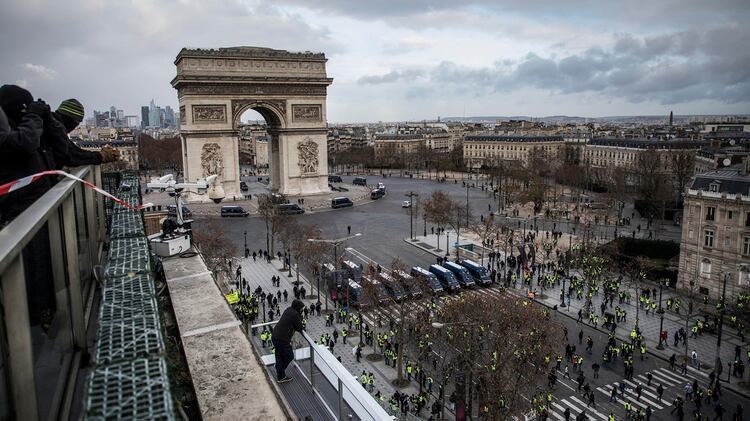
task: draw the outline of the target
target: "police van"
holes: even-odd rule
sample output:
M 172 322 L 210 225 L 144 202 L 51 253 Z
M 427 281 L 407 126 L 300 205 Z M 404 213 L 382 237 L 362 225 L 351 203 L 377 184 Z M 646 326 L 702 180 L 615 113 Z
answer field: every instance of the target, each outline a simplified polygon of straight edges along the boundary
M 475 286 L 475 282 L 472 276 L 467 269 L 460 265 L 456 263 L 452 262 L 446 262 L 442 265 L 444 267 L 452 272 L 462 287 L 468 287 Z
M 460 265 L 467 269 L 474 278 L 476 282 L 483 286 L 488 286 L 492 284 L 491 279 L 485 267 L 471 260 L 466 259 L 460 262 Z
M 401 283 L 411 298 L 417 299 L 422 297 L 422 291 L 420 287 L 414 278 L 405 272 L 400 270 L 397 270 L 392 273 L 393 277 L 400 280 Z
M 367 276 L 363 276 L 362 279 L 361 284 L 363 288 L 371 288 L 374 290 L 375 296 L 379 303 L 379 304 L 383 304 L 387 303 L 390 296 L 383 283 L 378 280 L 371 278 Z
M 435 275 L 421 267 L 417 266 L 411 268 L 411 276 L 417 278 L 421 278 L 425 279 L 432 292 L 436 294 L 441 294 L 445 292 L 442 285 Z
M 344 260 L 342 263 L 342 268 L 348 275 L 352 279 L 356 282 L 360 281 L 362 274 L 361 267 L 357 264 L 349 260 Z
M 429 271 L 435 275 L 445 289 L 451 292 L 458 292 L 460 289 L 460 285 L 456 279 L 452 272 L 445 268 L 436 264 L 430 265 Z
M 396 279 L 389 275 L 385 273 L 381 272 L 379 275 L 380 280 L 383 282 L 386 288 L 392 297 L 398 302 L 400 302 L 406 298 L 407 296 L 402 286 Z
M 348 299 L 350 306 L 354 306 L 361 309 L 368 306 L 370 304 L 363 298 L 362 289 L 360 284 L 351 279 L 347 279 L 348 295 Z M 344 298 L 346 301 L 346 296 Z

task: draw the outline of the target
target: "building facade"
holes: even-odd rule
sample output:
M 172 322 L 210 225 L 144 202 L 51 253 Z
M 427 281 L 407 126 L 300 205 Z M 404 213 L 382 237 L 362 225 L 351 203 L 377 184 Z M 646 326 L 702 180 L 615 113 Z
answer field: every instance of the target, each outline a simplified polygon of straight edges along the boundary
M 517 136 L 495 135 L 466 135 L 463 140 L 463 154 L 465 166 L 472 168 L 491 167 L 496 165 L 500 162 L 515 162 L 525 166 L 529 163 L 530 158 L 536 153 L 545 153 L 549 157 L 555 157 L 555 161 L 550 161 L 550 165 L 557 162 L 557 156 L 564 143 L 564 137 L 555 135 L 549 136 Z
M 712 171 L 696 176 L 685 196 L 679 263 L 678 287 L 687 290 L 693 289 L 695 293 L 706 295 L 713 299 L 718 299 L 722 293 L 724 280 L 728 299 L 749 291 L 750 279 L 750 176 L 749 171 L 750 161 L 746 160 L 740 165 Z
M 375 136 L 374 145 L 375 158 L 381 160 L 393 157 L 398 157 L 403 158 L 404 155 L 412 154 L 416 153 L 425 147 L 425 140 L 423 134 L 383 134 Z
M 82 149 L 93 151 L 99 151 L 106 145 L 112 146 L 120 151 L 120 160 L 128 170 L 139 170 L 139 162 L 138 143 L 131 138 L 126 140 L 121 139 L 111 140 L 84 140 L 76 142 Z

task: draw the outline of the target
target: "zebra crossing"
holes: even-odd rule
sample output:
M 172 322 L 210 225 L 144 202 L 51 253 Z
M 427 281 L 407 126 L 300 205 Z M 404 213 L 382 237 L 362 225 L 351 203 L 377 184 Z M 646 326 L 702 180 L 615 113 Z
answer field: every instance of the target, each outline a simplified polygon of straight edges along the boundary
M 631 380 L 621 380 L 626 386 L 624 396 L 621 396 L 619 390 L 617 400 L 619 402 L 629 401 L 635 409 L 639 408 L 644 410 L 650 406 L 654 411 L 661 410 L 671 407 L 675 397 L 682 395 L 684 385 L 698 379 L 687 377 L 672 371 L 667 368 L 659 368 L 652 371 L 652 382 L 648 385 L 648 378 L 645 373 L 637 375 Z M 609 399 L 613 388 L 619 387 L 619 381 L 599 387 L 596 389 L 603 394 Z M 663 395 L 659 398 L 657 389 L 660 384 L 664 389 Z M 643 390 L 639 400 L 636 389 L 639 384 Z

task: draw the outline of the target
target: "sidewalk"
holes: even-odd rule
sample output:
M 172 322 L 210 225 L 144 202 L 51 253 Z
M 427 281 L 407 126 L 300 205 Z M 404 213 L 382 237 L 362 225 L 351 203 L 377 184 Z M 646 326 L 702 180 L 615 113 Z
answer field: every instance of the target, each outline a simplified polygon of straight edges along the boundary
M 660 316 L 654 312 L 647 313 L 641 309 L 639 325 L 649 353 L 668 360 L 672 354 L 677 354 L 678 360 L 686 353 L 682 341 L 678 347 L 673 347 L 673 334 L 681 328 L 685 328 L 685 317 L 668 310 L 664 313 L 663 329 L 669 333 L 664 350 L 657 350 Z M 715 363 L 717 336 L 712 334 L 705 333 L 695 338 L 688 337 L 688 359 L 693 350 L 697 352 L 701 370 L 689 367 L 691 371 L 705 377 L 712 371 Z M 559 312 L 574 319 L 578 319 L 578 311 L 584 307 L 584 300 L 578 300 L 572 295 L 569 306 L 562 308 L 559 296 L 562 285 L 542 291 L 538 286 L 535 279 L 531 285 L 541 293 L 536 300 L 550 308 L 557 307 Z M 740 341 L 736 331 L 729 327 L 728 317 L 725 317 L 721 350 L 721 359 L 724 365 L 721 378 L 726 380 L 728 368 L 727 363 L 734 360 L 735 345 L 742 346 L 742 358 L 744 358 L 747 344 Z M 613 312 L 614 306 L 618 305 L 627 312 L 627 320 L 618 324 L 616 332 L 617 337 L 624 340 L 629 340 L 629 335 L 635 323 L 637 299 L 631 297 L 631 304 L 619 304 L 617 298 L 611 309 L 608 305 L 606 311 Z M 438 256 L 445 256 L 445 251 L 437 252 L 434 247 L 436 235 L 415 237 L 417 241 L 404 240 L 409 244 Z M 750 389 L 745 379 L 739 379 L 733 376 L 731 384 L 724 383 L 725 386 L 746 397 L 750 397 Z M 663 303 L 670 297 L 680 297 L 683 303 L 683 313 L 687 307 L 688 299 L 672 289 L 665 289 L 662 294 Z M 603 298 L 602 294 L 591 298 L 595 311 L 601 318 L 600 305 Z M 509 289 L 520 296 L 526 296 L 528 289 L 519 283 L 516 289 Z M 701 316 L 691 318 L 687 330 L 690 337 L 690 328 L 694 320 L 703 320 Z M 703 307 L 702 301 L 695 300 L 695 311 Z M 455 248 L 451 248 L 451 259 L 455 259 Z M 444 248 L 445 238 L 441 235 L 441 242 Z M 596 327 L 601 331 L 607 333 L 604 328 Z M 485 254 L 485 266 L 489 262 Z M 466 240 L 462 234 L 462 243 Z M 744 385 L 737 385 L 741 380 Z M 637 296 L 631 291 L 631 296 Z M 584 316 L 584 322 L 589 321 Z M 571 332 L 574 336 L 578 332 Z
M 381 404 L 388 409 L 388 400 L 396 390 L 390 382 L 397 377 L 396 369 L 386 366 L 383 361 L 371 362 L 365 357 L 375 351 L 369 345 L 363 348 L 361 361 L 357 363 L 353 349 L 359 342 L 359 333 L 355 327 L 347 340 L 347 344 L 343 344 L 340 337 L 334 348 L 334 355 L 341 358 L 342 363 L 353 376 L 358 379 L 363 370 L 375 374 L 375 385 L 372 395 L 378 390 L 387 399 Z M 270 292 L 274 294 L 278 291 L 287 291 L 289 297 L 287 302 L 283 302 L 283 294 L 281 301 L 282 310 L 291 304 L 293 297 L 293 283 L 297 278 L 297 273 L 293 271 L 294 277 L 288 277 L 289 270 L 282 271 L 282 262 L 276 259 L 269 263 L 261 259 L 254 261 L 250 258 L 236 259 L 242 267 L 242 275 L 249 284 L 252 291 L 259 285 L 266 293 Z M 332 334 L 333 328 L 325 327 L 325 314 L 319 316 L 308 316 L 306 331 L 312 338 L 317 339 L 324 333 Z M 308 307 L 312 303 L 317 302 L 317 285 L 311 286 L 307 279 L 300 275 L 301 284 L 305 287 L 308 298 L 302 300 Z M 412 382 L 409 386 L 398 391 L 401 393 L 418 394 L 418 386 L 417 382 Z M 271 283 L 271 276 L 279 276 L 281 280 L 281 287 L 273 287 Z M 346 324 L 334 323 L 335 328 L 340 332 Z M 325 302 L 322 290 L 321 297 L 323 312 L 325 313 Z M 335 308 L 333 303 L 329 301 L 329 309 Z M 259 315 L 258 323 L 263 321 L 262 315 Z M 260 349 L 260 342 L 255 338 L 250 338 L 255 340 Z M 311 295 L 314 290 L 316 295 Z M 270 353 L 270 348 L 265 351 Z M 371 325 L 371 329 L 377 328 Z

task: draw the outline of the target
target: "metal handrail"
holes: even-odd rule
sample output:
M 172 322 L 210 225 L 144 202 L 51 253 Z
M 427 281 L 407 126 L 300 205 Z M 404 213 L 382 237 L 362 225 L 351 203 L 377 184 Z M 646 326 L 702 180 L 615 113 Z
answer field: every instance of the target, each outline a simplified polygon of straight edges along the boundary
M 63 201 L 74 191 L 77 181 L 66 178 L 54 186 L 20 214 L 9 224 L 0 230 L 0 273 L 4 272 L 13 260 L 23 249 L 45 223 L 53 212 L 57 211 Z M 92 169 L 91 165 L 76 169 L 72 174 L 83 179 Z
M 91 266 L 97 257 L 104 233 L 104 213 L 101 199 L 76 181 L 66 178 L 57 183 L 29 206 L 9 224 L 0 230 L 0 282 L 3 292 L 1 297 L 0 330 L 7 332 L 6 342 L 0 345 L 6 365 L 2 368 L 5 372 L 0 373 L 9 386 L 0 397 L 12 403 L 1 410 L 12 411 L 11 418 L 37 420 L 47 411 L 46 418 L 68 418 L 73 399 L 75 380 L 81 364 L 85 360 L 87 320 L 85 316 L 90 290 Z M 50 382 L 54 379 L 36 379 L 29 312 L 28 296 L 36 292 L 26 288 L 29 274 L 25 273 L 24 250 L 45 227 L 50 249 L 50 278 L 43 281 L 53 283 L 56 291 L 56 309 L 67 323 L 62 324 L 57 338 L 68 338 L 60 369 L 52 395 L 38 396 L 36 386 L 38 381 Z M 101 184 L 98 166 L 84 166 L 70 171 L 73 175 L 94 184 Z M 43 409 L 37 405 L 43 397 L 45 403 Z
M 313 389 L 314 393 L 318 394 L 313 377 L 313 366 L 319 368 L 325 364 L 326 371 L 319 370 L 339 394 L 338 415 L 332 414 L 338 420 L 345 420 L 343 402 L 346 402 L 358 418 L 365 421 L 395 420 L 361 385 L 357 380 L 355 375 L 348 371 L 325 346 L 316 344 L 314 339 L 305 331 L 301 331 L 300 335 L 308 344 L 310 351 L 310 372 L 302 374 Z M 265 327 L 277 324 L 279 320 L 252 325 L 249 328 Z M 332 373 L 332 377 L 326 375 Z

